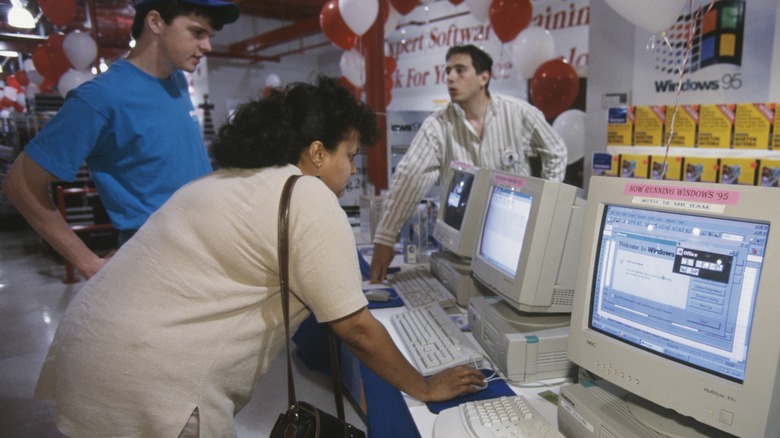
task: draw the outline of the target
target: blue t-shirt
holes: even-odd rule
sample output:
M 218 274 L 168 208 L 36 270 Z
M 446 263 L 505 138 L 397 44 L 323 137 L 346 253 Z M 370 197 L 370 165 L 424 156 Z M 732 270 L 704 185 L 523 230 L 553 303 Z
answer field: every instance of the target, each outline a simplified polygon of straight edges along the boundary
M 212 170 L 202 136 L 198 119 L 188 92 L 186 79 L 181 71 L 176 71 L 168 78 L 162 80 L 147 74 L 126 60 L 118 60 L 105 72 L 69 92 L 63 107 L 32 140 L 23 150 L 27 155 L 55 176 L 65 181 L 73 181 L 78 171 L 86 161 L 102 201 L 116 229 L 137 229 L 180 187 Z

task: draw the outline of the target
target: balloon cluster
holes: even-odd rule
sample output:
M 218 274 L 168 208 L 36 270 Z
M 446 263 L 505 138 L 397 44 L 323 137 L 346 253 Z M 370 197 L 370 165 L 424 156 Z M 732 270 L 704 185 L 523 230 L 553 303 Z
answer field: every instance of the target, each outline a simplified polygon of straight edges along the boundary
M 7 76 L 3 87 L 2 106 L 21 112 L 25 110 L 26 97 L 31 97 L 40 92 L 51 93 L 55 88 L 63 97 L 72 89 L 93 77 L 88 70 L 97 57 L 98 51 L 96 43 L 88 33 L 73 30 L 66 34 L 58 31 L 50 34 L 45 41 L 35 47 L 30 58 L 24 60 L 20 68 L 14 74 Z M 42 13 L 50 23 L 59 28 L 69 25 L 76 16 L 77 9 L 76 0 L 38 0 L 38 5 Z
M 32 58 L 34 67 L 44 80 L 49 81 L 49 87 L 56 83 L 58 91 L 63 98 L 72 89 L 92 78 L 92 74 L 87 70 L 97 57 L 97 46 L 91 35 L 75 30 L 65 35 L 60 32 L 52 33 L 45 42 L 37 46 L 33 51 Z

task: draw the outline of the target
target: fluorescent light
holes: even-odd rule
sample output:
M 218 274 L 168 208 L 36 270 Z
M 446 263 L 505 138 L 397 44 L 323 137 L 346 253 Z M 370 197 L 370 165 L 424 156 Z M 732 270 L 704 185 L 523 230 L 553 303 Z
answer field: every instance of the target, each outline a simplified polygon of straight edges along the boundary
M 12 7 L 9 11 L 7 17 L 7 24 L 13 27 L 27 29 L 33 29 L 36 25 L 36 21 L 29 10 L 28 10 L 16 0 L 12 0 Z
M 0 50 L 0 57 L 18 57 L 19 55 L 20 54 L 16 51 L 6 50 Z

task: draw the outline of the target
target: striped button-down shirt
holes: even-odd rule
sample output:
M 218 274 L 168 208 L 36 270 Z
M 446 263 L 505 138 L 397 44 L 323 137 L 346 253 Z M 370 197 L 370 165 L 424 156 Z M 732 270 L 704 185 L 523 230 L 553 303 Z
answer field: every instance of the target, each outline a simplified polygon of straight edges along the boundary
M 482 139 L 478 136 L 459 105 L 450 103 L 447 107 L 433 114 L 425 120 L 406 153 L 397 167 L 384 203 L 382 216 L 375 233 L 374 242 L 390 246 L 394 244 L 403 224 L 410 216 L 422 198 L 439 178 L 446 180 L 450 162 L 454 160 L 485 168 L 523 175 L 531 175 L 528 157 L 538 155 L 542 164 L 541 178 L 562 181 L 565 175 L 567 160 L 567 148 L 562 138 L 546 121 L 541 111 L 524 101 L 506 96 L 491 94 L 489 106 L 484 121 Z

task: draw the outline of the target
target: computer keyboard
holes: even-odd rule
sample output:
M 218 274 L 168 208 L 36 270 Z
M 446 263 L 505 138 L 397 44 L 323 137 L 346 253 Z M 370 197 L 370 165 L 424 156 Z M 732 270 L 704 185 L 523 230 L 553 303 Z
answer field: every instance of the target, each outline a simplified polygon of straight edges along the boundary
M 455 298 L 448 290 L 448 289 L 435 278 L 427 267 L 416 267 L 411 269 L 402 270 L 394 274 L 389 280 L 390 284 L 402 299 L 407 308 L 412 309 L 429 304 L 433 302 L 437 302 L 444 308 L 448 308 L 455 305 Z
M 414 309 L 407 309 L 403 312 L 391 316 L 391 320 L 403 343 L 411 355 L 413 363 L 419 372 L 425 376 L 431 375 L 450 367 L 471 363 L 482 358 L 474 344 L 462 332 L 438 303 L 431 303 Z
M 441 411 L 434 424 L 433 438 L 509 438 L 522 437 L 535 438 L 539 437 L 552 438 L 564 438 L 556 426 L 551 423 L 533 408 L 523 396 L 516 395 L 468 402 Z

